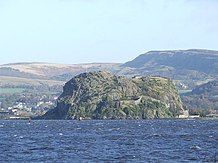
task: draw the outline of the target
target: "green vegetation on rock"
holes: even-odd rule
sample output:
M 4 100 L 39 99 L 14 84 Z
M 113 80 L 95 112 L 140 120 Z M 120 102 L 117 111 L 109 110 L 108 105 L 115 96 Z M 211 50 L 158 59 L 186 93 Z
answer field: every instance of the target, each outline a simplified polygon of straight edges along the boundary
M 63 92 L 57 102 L 57 106 L 53 109 L 49 110 L 42 118 L 47 119 L 77 119 L 81 118 L 86 119 L 137 119 L 160 118 L 166 118 L 175 117 L 183 111 L 183 109 L 181 101 L 177 91 L 172 81 L 166 78 L 156 77 L 135 77 L 130 79 L 124 77 L 116 76 L 106 72 L 98 71 L 100 72 L 83 73 L 73 78 L 64 85 Z

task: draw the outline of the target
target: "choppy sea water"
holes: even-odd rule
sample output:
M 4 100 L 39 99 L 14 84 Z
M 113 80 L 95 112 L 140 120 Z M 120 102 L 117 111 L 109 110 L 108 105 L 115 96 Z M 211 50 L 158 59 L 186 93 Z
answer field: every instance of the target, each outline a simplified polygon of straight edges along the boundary
M 95 120 L 73 121 L 63 120 L 59 121 L 54 120 L 44 121 L 34 120 L 30 122 L 23 120 L 0 120 L 0 162 L 13 162 L 17 163 L 44 162 L 81 162 L 138 162 L 171 163 L 178 162 L 218 162 L 218 120 L 179 120 L 175 119 L 173 120 Z

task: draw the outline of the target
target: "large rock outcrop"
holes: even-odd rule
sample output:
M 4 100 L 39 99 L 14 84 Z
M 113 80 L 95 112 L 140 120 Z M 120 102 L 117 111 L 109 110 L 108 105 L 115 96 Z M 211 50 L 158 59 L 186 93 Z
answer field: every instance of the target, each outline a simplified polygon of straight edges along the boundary
M 64 85 L 63 92 L 57 102 L 57 106 L 53 109 L 49 110 L 42 118 L 47 119 L 81 119 L 79 118 L 88 119 L 137 119 L 160 118 L 164 118 L 175 117 L 183 111 L 182 103 L 173 83 L 170 79 L 158 77 L 135 77 L 130 79 L 125 77 L 115 76 L 106 72 L 98 71 L 100 72 L 83 73 L 73 78 Z

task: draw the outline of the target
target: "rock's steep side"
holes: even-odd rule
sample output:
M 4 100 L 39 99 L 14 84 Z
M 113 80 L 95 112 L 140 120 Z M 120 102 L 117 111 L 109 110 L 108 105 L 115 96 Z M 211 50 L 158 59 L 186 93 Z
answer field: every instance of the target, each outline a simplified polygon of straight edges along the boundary
M 183 111 L 182 104 L 174 85 L 172 81 L 166 78 L 156 77 L 135 77 L 131 79 L 112 75 L 106 72 L 99 71 L 97 72 L 83 73 L 73 78 L 65 84 L 62 95 L 58 99 L 56 108 L 53 109 L 47 112 L 42 118 L 49 119 L 77 119 L 81 118 L 86 119 L 136 119 L 159 118 L 167 118 L 176 116 Z

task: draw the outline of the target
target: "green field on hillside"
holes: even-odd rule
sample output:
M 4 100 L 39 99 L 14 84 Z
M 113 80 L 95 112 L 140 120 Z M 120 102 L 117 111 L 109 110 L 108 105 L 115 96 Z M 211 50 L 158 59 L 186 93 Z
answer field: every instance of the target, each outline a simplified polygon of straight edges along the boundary
M 191 92 L 193 90 L 178 90 L 179 94 L 183 94 Z
M 0 94 L 8 94 L 21 93 L 27 89 L 23 88 L 0 88 Z

